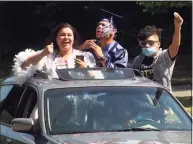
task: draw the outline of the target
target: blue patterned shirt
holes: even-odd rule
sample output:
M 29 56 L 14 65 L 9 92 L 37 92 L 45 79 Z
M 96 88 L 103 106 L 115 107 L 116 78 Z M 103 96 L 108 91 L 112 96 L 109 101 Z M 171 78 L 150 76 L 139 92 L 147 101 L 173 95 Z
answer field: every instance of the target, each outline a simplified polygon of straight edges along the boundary
M 112 43 L 108 45 L 103 48 L 102 49 L 104 55 L 106 59 L 106 67 L 111 68 L 121 67 L 122 68 L 127 67 L 128 63 L 128 54 L 127 50 L 122 47 L 118 42 L 114 41 Z M 100 62 L 93 49 L 89 48 L 91 49 L 86 50 L 92 53 L 95 58 L 96 62 L 96 64 L 98 67 L 102 67 L 102 64 Z M 96 42 L 97 44 L 99 43 L 97 42 Z

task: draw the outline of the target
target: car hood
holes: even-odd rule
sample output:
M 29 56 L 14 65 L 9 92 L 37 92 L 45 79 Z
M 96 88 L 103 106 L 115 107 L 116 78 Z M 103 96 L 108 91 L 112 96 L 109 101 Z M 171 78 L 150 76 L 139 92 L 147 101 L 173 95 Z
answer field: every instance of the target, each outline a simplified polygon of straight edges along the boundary
M 191 142 L 191 131 L 174 131 L 176 132 L 170 131 L 172 132 L 166 131 L 150 131 L 146 132 L 142 131 L 144 132 L 109 132 L 91 133 L 73 134 L 69 134 L 57 135 L 51 136 L 55 139 L 65 144 L 178 144 L 190 144 Z

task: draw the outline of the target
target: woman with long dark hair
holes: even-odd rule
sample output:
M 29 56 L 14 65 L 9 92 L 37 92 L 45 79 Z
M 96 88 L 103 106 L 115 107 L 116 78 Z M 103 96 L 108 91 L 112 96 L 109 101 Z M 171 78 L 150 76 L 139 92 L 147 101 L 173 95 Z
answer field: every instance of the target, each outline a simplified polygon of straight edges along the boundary
M 28 49 L 22 52 L 15 56 L 14 60 L 13 71 L 15 76 L 21 77 L 20 82 L 21 83 L 23 83 L 28 77 L 33 76 L 36 70 L 42 70 L 47 73 L 50 78 L 58 78 L 58 76 L 55 70 L 58 68 L 73 68 L 76 66 L 82 68 L 91 67 L 95 67 L 96 65 L 95 60 L 92 54 L 88 52 L 85 52 L 78 50 L 79 38 L 78 34 L 75 28 L 70 25 L 71 24 L 65 23 L 61 23 L 56 27 L 47 44 L 43 50 L 38 51 L 34 51 L 30 49 Z M 81 55 L 84 56 L 84 60 L 83 60 L 76 58 L 77 55 Z

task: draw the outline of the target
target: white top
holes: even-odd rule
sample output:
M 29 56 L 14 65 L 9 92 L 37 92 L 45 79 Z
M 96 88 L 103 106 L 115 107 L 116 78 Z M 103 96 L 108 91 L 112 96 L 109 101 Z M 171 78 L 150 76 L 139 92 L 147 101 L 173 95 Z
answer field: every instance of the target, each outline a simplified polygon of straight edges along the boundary
M 56 69 L 73 68 L 75 68 L 75 59 L 77 55 L 83 55 L 84 57 L 84 61 L 87 62 L 88 66 L 91 67 L 96 67 L 96 64 L 94 56 L 89 52 L 84 52 L 79 50 L 73 49 L 72 55 L 67 59 L 67 62 L 62 61 L 59 53 L 55 52 L 43 58 L 39 63 L 38 69 L 41 70 L 49 74 L 47 75 L 52 78 L 58 78 L 58 76 L 56 72 Z
M 24 61 L 31 56 L 41 52 L 43 50 L 37 51 L 35 51 L 31 49 L 26 49 L 25 51 L 19 52 L 16 56 L 15 54 L 14 62 L 12 70 L 14 74 L 14 76 L 17 76 L 17 82 L 21 85 L 25 82 L 26 82 L 28 78 L 32 77 L 36 71 L 36 70 L 40 70 L 45 72 L 48 73 L 48 77 L 51 78 L 58 78 L 58 76 L 56 72 L 56 68 L 74 68 L 75 66 L 74 57 L 75 59 L 76 55 L 83 55 L 84 57 L 84 61 L 87 62 L 88 66 L 91 67 L 96 67 L 96 64 L 94 56 L 89 52 L 84 52 L 79 50 L 73 49 L 72 55 L 68 58 L 67 63 L 61 62 L 61 58 L 59 54 L 60 53 L 55 52 L 46 56 L 39 61 L 36 65 L 31 65 L 24 69 L 21 66 Z

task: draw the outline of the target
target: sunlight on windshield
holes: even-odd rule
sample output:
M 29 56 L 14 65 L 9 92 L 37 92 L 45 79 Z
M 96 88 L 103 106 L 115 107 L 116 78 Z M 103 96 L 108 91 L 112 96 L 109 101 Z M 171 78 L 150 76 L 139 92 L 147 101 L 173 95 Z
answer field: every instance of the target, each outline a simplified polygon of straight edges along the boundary
M 90 87 L 86 88 L 56 89 L 46 91 L 45 94 L 46 95 L 45 102 L 47 114 L 48 123 L 49 131 L 52 133 L 61 133 L 82 132 L 105 131 L 109 131 L 122 130 L 132 128 L 147 128 L 163 130 L 184 130 L 191 129 L 191 123 L 187 116 L 179 106 L 165 90 L 155 88 L 135 87 Z

